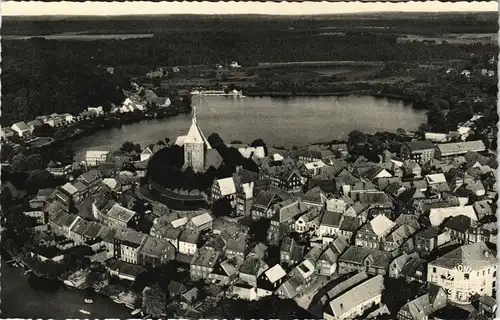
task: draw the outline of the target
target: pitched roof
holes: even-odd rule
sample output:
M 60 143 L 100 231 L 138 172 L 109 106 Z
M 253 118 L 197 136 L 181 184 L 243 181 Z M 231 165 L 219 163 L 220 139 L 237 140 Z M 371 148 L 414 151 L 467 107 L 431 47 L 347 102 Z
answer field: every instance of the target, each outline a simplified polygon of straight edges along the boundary
M 320 225 L 328 226 L 333 227 L 339 227 L 342 219 L 342 213 L 335 212 L 329 211 L 325 211 L 322 218 Z
M 220 190 L 221 196 L 225 196 L 230 195 L 236 193 L 236 187 L 234 181 L 235 180 L 231 177 L 228 178 L 218 179 L 217 182 L 218 185 Z
M 11 126 L 14 126 L 12 127 L 16 126 L 19 130 L 23 131 L 27 131 L 30 130 L 30 129 L 26 123 L 22 121 L 20 122 L 18 122 Z
M 383 235 L 391 229 L 395 227 L 396 224 L 384 215 L 380 214 L 370 221 L 370 224 L 373 231 L 377 236 L 381 236 Z
M 276 264 L 276 265 L 270 268 L 266 271 L 264 272 L 266 276 L 271 283 L 274 283 L 279 280 L 286 276 L 286 273 L 282 267 L 278 264 Z
M 61 188 L 69 194 L 69 195 L 73 195 L 78 192 L 78 189 L 73 186 L 70 182 L 68 182 L 61 187 Z
M 214 220 L 210 214 L 211 213 L 206 212 L 205 213 L 198 215 L 192 218 L 191 221 L 196 227 L 201 226 Z
M 438 144 L 438 148 L 442 155 L 447 156 L 445 155 L 458 154 L 465 154 L 470 151 L 482 151 L 486 149 L 483 141 L 479 140 L 475 141 L 468 141 L 453 143 Z
M 381 295 L 384 288 L 384 280 L 382 275 L 378 275 L 361 283 L 344 293 L 330 301 L 329 305 L 334 316 L 339 317 L 344 314 L 349 313 L 358 306 L 371 299 L 379 295 Z
M 108 211 L 106 215 L 121 222 L 128 223 L 137 213 L 124 207 L 117 203 L 115 203 L 112 208 Z
M 404 144 L 412 151 L 417 151 L 429 149 L 433 149 L 434 148 L 434 144 L 431 141 L 427 140 L 420 140 L 422 141 L 418 141 L 408 142 Z
M 479 269 L 494 265 L 497 265 L 496 253 L 489 249 L 484 242 L 477 242 L 468 245 L 464 245 L 444 255 L 429 263 L 430 264 L 449 269 L 453 269 L 459 265 L 465 265 L 469 267 L 473 270 Z
M 195 144 L 204 144 L 207 148 L 208 149 L 212 149 L 208 141 L 203 134 L 195 119 L 194 118 L 191 126 L 187 134 L 184 139 L 184 144 L 190 143 Z

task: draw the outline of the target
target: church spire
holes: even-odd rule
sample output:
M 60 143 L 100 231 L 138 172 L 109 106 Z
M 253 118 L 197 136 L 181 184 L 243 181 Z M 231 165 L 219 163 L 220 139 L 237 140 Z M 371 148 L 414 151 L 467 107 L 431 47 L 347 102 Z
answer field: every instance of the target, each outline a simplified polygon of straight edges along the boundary
M 193 111 L 192 120 L 193 124 L 196 123 L 196 105 L 193 106 Z

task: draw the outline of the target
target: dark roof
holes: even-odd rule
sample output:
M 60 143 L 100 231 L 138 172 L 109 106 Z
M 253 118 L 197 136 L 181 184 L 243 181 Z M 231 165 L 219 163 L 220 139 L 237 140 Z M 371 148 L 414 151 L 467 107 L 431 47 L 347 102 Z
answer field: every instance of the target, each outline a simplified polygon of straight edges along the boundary
M 355 232 L 359 226 L 359 222 L 357 218 L 355 217 L 348 216 L 344 216 L 341 222 L 339 229 L 342 230 L 351 232 Z
M 471 225 L 471 218 L 464 215 L 459 215 L 451 218 L 446 222 L 445 223 L 445 227 L 449 229 L 457 231 L 463 233 L 465 233 L 467 230 Z
M 339 226 L 340 223 L 342 218 L 342 213 L 335 212 L 329 211 L 325 211 L 321 221 L 321 225 L 334 226 Z
M 437 229 L 433 227 L 428 227 L 428 228 L 424 230 L 417 233 L 416 236 L 421 237 L 419 238 L 424 238 L 428 239 L 433 238 L 438 236 L 438 234 L 439 234 Z
M 431 141 L 427 140 L 421 140 L 423 141 L 418 141 L 408 142 L 404 144 L 412 151 L 416 151 L 428 149 L 432 149 L 434 148 L 434 144 Z

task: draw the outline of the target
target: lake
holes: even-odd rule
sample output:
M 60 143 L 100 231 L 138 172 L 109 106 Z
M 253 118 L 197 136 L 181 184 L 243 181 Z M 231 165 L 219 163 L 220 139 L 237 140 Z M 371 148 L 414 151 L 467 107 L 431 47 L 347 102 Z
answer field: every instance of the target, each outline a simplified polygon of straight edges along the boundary
M 131 310 L 122 305 L 117 304 L 107 297 L 97 295 L 92 297 L 94 303 L 89 305 L 84 304 L 85 295 L 84 291 L 79 290 L 62 286 L 54 291 L 47 288 L 38 288 L 28 281 L 28 276 L 23 276 L 24 268 L 16 268 L 6 264 L 2 258 L 1 268 L 1 318 L 48 319 L 82 319 L 86 318 L 99 319 L 111 318 L 124 319 L 131 318 L 130 314 Z M 92 313 L 89 315 L 85 315 L 79 312 L 79 309 L 83 309 Z
M 263 139 L 269 146 L 283 146 L 288 147 L 346 138 L 350 131 L 357 130 L 367 133 L 373 133 L 379 131 L 394 131 L 398 128 L 413 130 L 426 120 L 425 111 L 412 108 L 411 104 L 406 104 L 401 101 L 365 96 L 272 98 L 268 97 L 248 97 L 244 99 L 220 96 L 207 96 L 203 97 L 193 97 L 193 104 L 197 105 L 197 114 L 198 122 L 206 137 L 215 131 L 228 143 L 234 140 L 238 140 L 249 143 L 258 138 Z M 119 148 L 126 140 L 145 146 L 167 137 L 174 141 L 177 136 L 187 134 L 191 123 L 191 114 L 182 114 L 177 116 L 159 120 L 153 119 L 101 131 L 73 142 L 72 145 L 77 154 L 77 159 L 81 160 L 85 150 L 111 150 Z
M 154 34 L 92 34 L 77 33 L 71 32 L 66 33 L 57 34 L 49 35 L 6 35 L 2 36 L 2 40 L 27 40 L 33 38 L 42 38 L 48 40 L 71 40 L 86 41 L 103 40 L 116 39 L 122 40 L 140 38 L 153 38 Z

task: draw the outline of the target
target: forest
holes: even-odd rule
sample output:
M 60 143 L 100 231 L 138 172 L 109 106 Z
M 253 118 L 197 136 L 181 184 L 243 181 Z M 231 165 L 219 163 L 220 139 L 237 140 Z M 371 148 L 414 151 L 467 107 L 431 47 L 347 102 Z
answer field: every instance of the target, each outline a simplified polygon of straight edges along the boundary
M 3 34 L 34 34 L 35 29 L 41 30 L 39 34 L 78 30 L 92 32 L 95 28 L 114 33 L 129 31 L 152 30 L 156 34 L 151 38 L 121 40 L 67 41 L 38 38 L 27 40 L 3 40 L 2 45 L 2 79 L 3 84 L 2 111 L 2 125 L 8 125 L 20 120 L 29 121 L 40 115 L 54 113 L 78 113 L 90 106 L 102 105 L 106 108 L 123 101 L 122 89 L 128 89 L 130 78 L 140 76 L 160 66 L 211 65 L 227 63 L 234 60 L 245 66 L 252 66 L 262 62 L 314 61 L 372 61 L 414 63 L 423 63 L 469 59 L 472 54 L 481 57 L 498 54 L 497 46 L 482 43 L 462 45 L 446 43 L 427 44 L 418 42 L 398 43 L 397 39 L 401 33 L 424 31 L 436 33 L 464 31 L 461 26 L 466 25 L 468 32 L 496 32 L 496 23 L 489 15 L 483 16 L 455 14 L 439 20 L 435 16 L 412 18 L 408 21 L 395 17 L 385 19 L 377 16 L 356 18 L 324 17 L 319 18 L 297 17 L 282 19 L 267 17 L 242 17 L 238 19 L 227 17 L 178 17 L 163 20 L 157 17 L 145 19 L 133 18 L 122 20 L 111 19 L 47 20 L 21 20 L 12 16 L 3 23 Z M 300 85 L 305 91 L 320 92 L 342 86 L 341 82 L 333 80 L 329 81 Z M 259 91 L 270 86 L 274 79 L 263 79 L 253 91 Z M 341 28 L 345 33 L 329 34 L 318 28 L 327 27 Z M 114 67 L 114 73 L 110 74 L 105 71 L 108 66 Z M 381 29 L 373 28 L 381 25 L 388 27 Z M 183 30 L 183 26 L 189 26 L 192 30 Z M 175 27 L 177 22 L 177 30 L 165 30 Z M 361 89 L 367 85 L 357 84 Z

